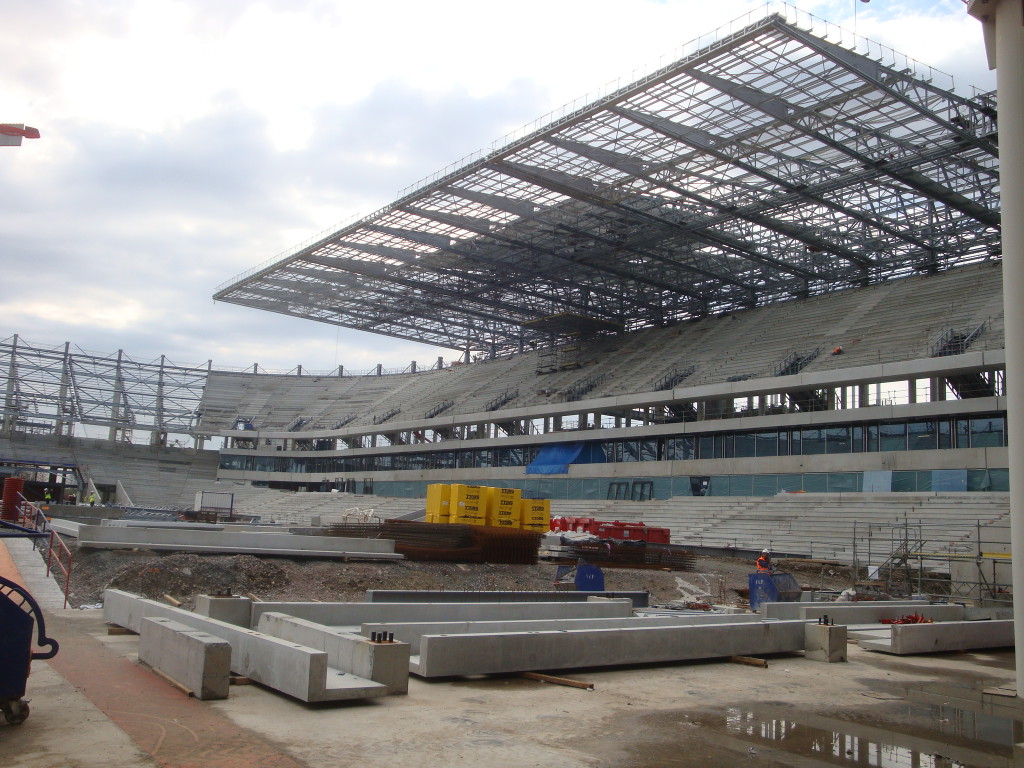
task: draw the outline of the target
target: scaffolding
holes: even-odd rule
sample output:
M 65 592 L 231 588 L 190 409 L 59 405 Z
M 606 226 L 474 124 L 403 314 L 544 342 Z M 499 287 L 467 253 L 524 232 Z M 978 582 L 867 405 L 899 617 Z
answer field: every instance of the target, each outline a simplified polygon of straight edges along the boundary
M 170 434 L 193 435 L 198 419 L 198 411 L 211 365 L 185 366 L 172 363 L 163 356 L 149 363 L 132 360 L 121 350 L 111 356 L 87 353 L 69 342 L 57 347 L 34 346 L 15 335 L 0 341 L 0 368 L 5 374 L 0 413 L 0 431 L 6 435 L 16 432 L 65 436 L 74 435 L 79 426 L 105 427 L 107 440 L 131 443 L 136 432 L 148 432 L 150 445 L 167 445 Z
M 984 524 L 979 521 L 951 530 L 949 525 L 907 521 L 899 524 L 870 524 L 859 531 L 862 543 L 859 553 L 855 548 L 854 567 L 859 591 L 869 595 L 874 592 L 895 597 L 925 596 L 930 599 L 965 601 L 980 605 L 1012 606 L 1011 561 L 1009 550 L 1009 523 L 1001 519 Z

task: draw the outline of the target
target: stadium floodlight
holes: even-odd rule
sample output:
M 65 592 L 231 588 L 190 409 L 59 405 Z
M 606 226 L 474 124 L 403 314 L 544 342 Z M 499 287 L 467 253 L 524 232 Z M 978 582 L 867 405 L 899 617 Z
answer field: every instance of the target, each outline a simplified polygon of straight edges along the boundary
M 0 146 L 21 146 L 23 138 L 36 139 L 40 138 L 40 133 L 38 129 L 21 124 L 0 124 Z

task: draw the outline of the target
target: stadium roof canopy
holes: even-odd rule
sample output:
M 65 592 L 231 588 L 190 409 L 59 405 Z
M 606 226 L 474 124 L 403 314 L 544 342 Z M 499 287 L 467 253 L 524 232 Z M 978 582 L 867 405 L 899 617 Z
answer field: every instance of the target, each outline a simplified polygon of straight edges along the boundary
M 386 207 L 220 287 L 214 299 L 450 348 L 502 353 L 572 331 L 571 324 L 546 322 L 545 318 L 576 318 L 580 334 L 657 326 L 714 313 L 858 286 L 919 272 L 931 272 L 1000 255 L 996 111 L 993 94 L 957 96 L 948 77 L 858 37 L 845 46 L 841 31 L 788 8 L 690 45 L 688 53 L 670 65 L 431 178 Z

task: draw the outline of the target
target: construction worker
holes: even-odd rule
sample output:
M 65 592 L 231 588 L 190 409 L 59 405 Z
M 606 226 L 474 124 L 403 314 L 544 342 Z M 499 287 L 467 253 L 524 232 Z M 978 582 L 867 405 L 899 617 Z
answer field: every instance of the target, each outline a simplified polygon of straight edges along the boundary
M 768 549 L 764 549 L 757 561 L 757 573 L 771 573 L 772 569 L 770 552 Z
M 44 489 L 44 501 L 46 505 L 52 504 L 52 493 L 48 487 Z

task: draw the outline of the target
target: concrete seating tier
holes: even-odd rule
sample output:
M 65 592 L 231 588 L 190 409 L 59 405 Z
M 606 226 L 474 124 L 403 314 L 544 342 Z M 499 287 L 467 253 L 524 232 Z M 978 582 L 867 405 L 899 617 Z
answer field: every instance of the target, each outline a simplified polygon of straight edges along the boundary
M 965 536 L 980 526 L 1004 519 L 1009 510 L 1008 494 L 948 493 L 890 494 L 784 494 L 772 497 L 678 497 L 665 501 L 570 502 L 552 501 L 552 515 L 592 516 L 598 519 L 637 522 L 670 529 L 672 544 L 757 551 L 766 546 L 778 551 L 801 554 L 814 558 L 852 562 L 855 550 L 860 563 L 887 557 L 894 541 L 892 527 L 907 524 L 919 526 L 929 549 L 937 554 L 932 566 L 940 565 L 944 554 L 958 553 L 972 546 Z
M 213 435 L 232 428 L 238 415 L 251 419 L 258 428 L 286 429 L 300 419 L 305 425 L 326 428 L 355 414 L 354 425 L 373 424 L 373 418 L 399 407 L 404 417 L 420 418 L 433 407 L 450 399 L 454 404 L 447 413 L 481 412 L 489 401 L 511 388 L 520 391 L 510 408 L 562 401 L 564 391 L 589 376 L 604 376 L 587 397 L 646 392 L 673 367 L 696 367 L 685 385 L 717 383 L 739 376 L 772 377 L 777 365 L 792 353 L 803 355 L 817 349 L 821 352 L 804 370 L 812 371 L 928 357 L 933 344 L 945 329 L 972 330 L 985 321 L 987 328 L 972 346 L 972 351 L 1003 348 L 1001 270 L 996 262 L 960 268 L 932 276 L 921 276 L 774 305 L 581 343 L 578 368 L 539 375 L 542 360 L 537 350 L 440 370 L 379 376 L 297 376 L 212 372 L 203 398 L 201 429 Z M 828 354 L 836 346 L 843 346 L 843 355 Z

